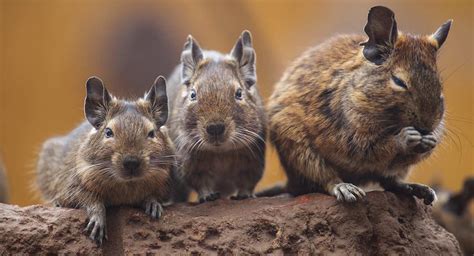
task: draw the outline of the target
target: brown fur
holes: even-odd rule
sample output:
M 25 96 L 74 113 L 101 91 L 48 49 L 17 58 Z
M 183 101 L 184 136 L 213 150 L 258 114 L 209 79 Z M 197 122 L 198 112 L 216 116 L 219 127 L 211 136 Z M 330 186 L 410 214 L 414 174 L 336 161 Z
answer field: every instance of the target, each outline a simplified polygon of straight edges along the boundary
M 134 102 L 117 99 L 112 96 L 107 105 L 104 121 L 95 129 L 87 120 L 69 134 L 63 137 L 52 138 L 45 142 L 39 157 L 37 173 L 37 184 L 45 199 L 59 206 L 67 207 L 86 208 L 92 221 L 96 218 L 104 218 L 96 221 L 101 225 L 105 225 L 105 207 L 116 205 L 130 205 L 148 207 L 146 203 L 155 203 L 155 207 L 161 208 L 158 204 L 167 198 L 169 187 L 169 179 L 171 168 L 173 164 L 173 150 L 166 132 L 160 131 L 159 123 L 155 121 L 154 112 L 151 102 L 145 99 L 140 99 Z M 136 156 L 140 161 L 140 167 L 132 174 L 124 167 L 123 162 L 127 156 Z M 104 137 L 106 127 L 113 131 L 113 138 Z M 157 135 L 153 138 L 147 136 L 152 129 Z M 100 234 L 91 235 L 91 238 L 101 240 Z
M 420 137 L 430 134 L 439 141 L 443 133 L 443 101 L 441 84 L 436 66 L 437 48 L 431 37 L 397 33 L 398 36 L 381 65 L 377 65 L 365 58 L 363 51 L 367 37 L 359 35 L 338 36 L 308 50 L 291 65 L 277 84 L 268 106 L 270 137 L 277 150 L 288 177 L 288 191 L 295 195 L 312 192 L 324 192 L 332 194 L 343 200 L 352 201 L 365 194 L 353 185 L 347 190 L 355 196 L 345 196 L 347 191 L 337 191 L 337 185 L 345 183 L 362 184 L 371 181 L 381 181 L 386 189 L 400 189 L 399 181 L 405 178 L 411 166 L 430 155 L 431 150 L 426 150 L 423 144 L 409 149 L 404 141 L 403 128 L 413 126 L 421 133 Z M 406 90 L 396 85 L 392 79 L 392 74 L 402 79 L 409 85 Z M 426 190 L 424 186 L 414 184 L 412 190 Z
M 206 51 L 202 52 L 194 39 L 189 38 L 182 56 L 182 63 L 174 72 L 169 83 L 171 103 L 170 131 L 182 161 L 181 174 L 187 185 L 198 192 L 200 201 L 215 200 L 220 194 L 224 196 L 236 194 L 239 199 L 253 196 L 253 189 L 263 174 L 266 128 L 266 121 L 263 106 L 255 84 L 255 53 L 251 47 L 250 34 L 244 32 L 234 48 L 233 53 L 227 56 L 213 51 Z M 224 125 L 225 129 L 222 135 L 215 140 L 205 129 L 215 123 L 220 123 Z M 242 90 L 242 99 L 236 99 L 236 93 L 238 89 Z M 196 93 L 196 100 L 189 99 L 193 89 Z M 235 53 L 238 46 L 243 48 L 243 54 Z

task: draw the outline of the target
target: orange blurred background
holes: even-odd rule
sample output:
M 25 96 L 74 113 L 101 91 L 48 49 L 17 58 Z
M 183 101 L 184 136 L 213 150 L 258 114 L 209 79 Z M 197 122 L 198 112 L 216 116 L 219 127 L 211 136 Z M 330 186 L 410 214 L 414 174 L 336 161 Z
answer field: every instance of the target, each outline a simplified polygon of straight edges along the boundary
M 26 0 L 0 0 L 0 154 L 4 161 L 10 185 L 10 203 L 27 205 L 41 202 L 31 189 L 38 152 L 43 141 L 52 136 L 67 133 L 83 120 L 83 103 L 86 79 L 92 75 L 99 75 L 113 94 L 123 97 L 140 97 L 159 74 L 168 75 L 177 63 L 187 34 L 192 34 L 204 48 L 228 52 L 244 28 L 252 32 L 257 55 L 257 66 L 260 91 L 266 101 L 285 67 L 307 48 L 339 33 L 362 33 L 368 10 L 373 5 L 386 5 L 395 11 L 399 30 L 420 34 L 432 33 L 446 20 L 453 17 L 454 23 L 447 41 L 441 50 L 439 66 L 445 81 L 445 95 L 447 102 L 448 135 L 433 157 L 416 167 L 409 180 L 430 184 L 435 180 L 450 189 L 459 189 L 465 176 L 474 175 L 474 157 L 473 12 L 473 1 L 348 1 L 294 1 L 290 0 L 260 1 L 194 1 L 178 0 L 158 1 Z M 259 189 L 285 179 L 274 149 L 269 149 L 265 176 L 259 185 Z

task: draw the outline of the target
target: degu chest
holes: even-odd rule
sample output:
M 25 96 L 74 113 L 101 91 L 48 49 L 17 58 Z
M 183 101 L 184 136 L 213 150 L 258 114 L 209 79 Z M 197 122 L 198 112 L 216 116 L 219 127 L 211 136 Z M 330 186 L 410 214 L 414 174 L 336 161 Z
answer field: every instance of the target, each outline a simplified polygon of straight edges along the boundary
M 110 206 L 123 204 L 134 205 L 141 203 L 144 199 L 153 193 L 153 186 L 150 186 L 150 184 L 143 184 L 143 182 L 127 182 L 123 183 L 117 184 L 108 188 L 103 195 L 105 203 Z
M 219 173 L 224 175 L 227 177 L 232 177 L 234 173 L 237 173 L 241 170 L 247 165 L 248 161 L 248 156 L 238 151 L 229 151 L 224 153 L 212 152 L 192 155 L 187 159 L 185 161 L 183 167 L 187 169 L 188 171 L 205 173 L 210 172 L 215 174 Z

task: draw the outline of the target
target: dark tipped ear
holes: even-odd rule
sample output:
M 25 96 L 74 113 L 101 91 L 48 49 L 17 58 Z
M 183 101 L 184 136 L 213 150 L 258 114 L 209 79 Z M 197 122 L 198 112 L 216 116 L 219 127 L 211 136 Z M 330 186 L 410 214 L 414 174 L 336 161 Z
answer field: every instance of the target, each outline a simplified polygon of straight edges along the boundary
M 146 101 L 150 102 L 152 113 L 157 127 L 160 127 L 165 124 L 168 118 L 168 101 L 166 89 L 166 79 L 162 76 L 158 76 L 153 84 L 151 88 L 146 95 L 145 98 Z
M 202 50 L 196 40 L 190 35 L 189 35 L 185 44 L 183 51 L 181 55 L 182 69 L 182 83 L 188 85 L 195 71 L 197 64 L 202 60 L 203 56 Z
M 437 43 L 436 47 L 439 49 L 443 44 L 447 38 L 453 19 L 449 20 L 439 27 L 435 33 L 431 35 L 432 39 L 434 39 Z
M 366 59 L 378 65 L 382 64 L 390 54 L 396 41 L 398 34 L 397 26 L 394 13 L 389 8 L 381 6 L 377 6 L 370 9 L 367 23 L 364 29 L 369 38 L 367 42 L 363 44 L 364 46 L 363 53 Z
M 255 84 L 257 80 L 256 71 L 256 55 L 252 45 L 252 37 L 249 31 L 244 30 L 231 51 L 231 56 L 236 59 L 239 65 L 239 70 L 241 74 L 244 79 L 247 86 L 249 87 Z
M 85 99 L 85 114 L 87 119 L 91 125 L 97 129 L 102 125 L 105 120 L 108 109 L 109 104 L 111 100 L 111 97 L 104 85 L 102 81 L 97 77 L 90 77 L 86 83 L 86 87 L 87 95 Z

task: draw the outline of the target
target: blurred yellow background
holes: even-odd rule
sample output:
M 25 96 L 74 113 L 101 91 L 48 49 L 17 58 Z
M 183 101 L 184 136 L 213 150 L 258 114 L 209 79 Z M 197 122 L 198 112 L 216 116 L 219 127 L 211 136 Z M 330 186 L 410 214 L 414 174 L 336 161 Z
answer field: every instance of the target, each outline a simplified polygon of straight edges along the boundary
M 10 185 L 10 203 L 27 205 L 41 202 L 30 189 L 38 152 L 43 141 L 49 137 L 66 133 L 83 120 L 84 83 L 91 74 L 100 76 L 113 94 L 124 97 L 135 97 L 143 94 L 158 74 L 168 75 L 177 63 L 186 36 L 191 33 L 204 48 L 228 52 L 243 29 L 248 29 L 252 32 L 257 55 L 259 87 L 264 99 L 268 98 L 274 85 L 288 65 L 307 48 L 337 34 L 346 33 L 362 33 L 369 7 L 376 5 L 386 5 L 395 11 L 399 30 L 425 35 L 434 32 L 438 26 L 450 18 L 454 19 L 453 27 L 439 57 L 439 66 L 445 81 L 445 94 L 447 102 L 448 135 L 434 156 L 417 167 L 410 177 L 413 181 L 429 183 L 436 179 L 449 189 L 459 189 L 465 176 L 474 175 L 474 156 L 473 13 L 473 1 L 436 0 L 432 1 L 296 1 L 287 0 L 263 1 L 197 1 L 173 0 L 163 1 L 21 0 L 0 0 L 0 154 L 4 161 Z M 270 148 L 267 159 L 267 167 L 259 188 L 265 187 L 284 179 L 275 150 Z

